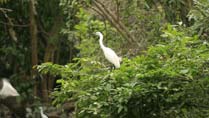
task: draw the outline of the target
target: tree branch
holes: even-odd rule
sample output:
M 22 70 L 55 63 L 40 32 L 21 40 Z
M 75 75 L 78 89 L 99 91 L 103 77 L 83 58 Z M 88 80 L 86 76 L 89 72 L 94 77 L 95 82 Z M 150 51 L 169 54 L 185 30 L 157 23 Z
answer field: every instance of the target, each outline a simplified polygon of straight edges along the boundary
M 6 23 L 2 21 L 0 21 L 0 24 L 8 25 L 8 26 L 21 27 L 29 27 L 29 24 L 24 24 L 22 25 L 18 24 L 14 24 L 12 25 L 8 23 Z
M 139 46 L 141 46 L 136 40 L 130 33 L 126 28 L 125 26 L 120 20 L 118 21 L 115 15 L 109 10 L 104 6 L 104 3 L 103 5 L 100 1 L 96 0 L 93 0 L 95 1 L 92 1 L 95 6 L 96 7 L 102 12 L 105 17 L 106 15 L 107 20 L 117 29 L 122 36 L 130 42 L 134 42 Z
M 3 16 L 7 19 L 8 23 L 8 26 L 7 24 L 8 28 L 8 31 L 10 36 L 13 40 L 13 41 L 17 42 L 17 39 L 15 30 L 13 28 L 14 25 L 11 18 L 8 16 L 6 12 L 11 10 L 7 9 L 0 8 L 0 11 L 5 15 Z
M 101 12 L 106 19 L 114 26 L 121 35 L 131 43 L 132 42 L 123 31 L 118 24 L 119 23 L 117 23 L 112 19 L 110 15 L 108 15 L 108 13 L 103 9 L 102 8 L 97 2 L 93 1 L 93 3 L 94 3 L 96 8 L 101 11 Z

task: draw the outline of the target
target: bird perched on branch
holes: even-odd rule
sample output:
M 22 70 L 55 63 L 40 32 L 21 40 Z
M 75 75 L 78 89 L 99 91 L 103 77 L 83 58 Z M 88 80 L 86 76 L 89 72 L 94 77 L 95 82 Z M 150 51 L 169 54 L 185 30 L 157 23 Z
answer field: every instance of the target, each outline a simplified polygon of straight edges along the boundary
M 16 89 L 12 86 L 8 80 L 4 79 L 3 79 L 1 80 L 0 81 L 0 97 L 2 98 L 6 98 L 12 96 L 20 96 Z
M 101 32 L 96 32 L 95 34 L 99 36 L 99 40 L 100 46 L 103 51 L 105 57 L 110 63 L 115 64 L 113 65 L 117 68 L 120 68 L 120 63 L 122 60 L 122 58 L 118 56 L 117 55 L 112 49 L 105 46 L 104 47 L 103 40 L 103 36 Z

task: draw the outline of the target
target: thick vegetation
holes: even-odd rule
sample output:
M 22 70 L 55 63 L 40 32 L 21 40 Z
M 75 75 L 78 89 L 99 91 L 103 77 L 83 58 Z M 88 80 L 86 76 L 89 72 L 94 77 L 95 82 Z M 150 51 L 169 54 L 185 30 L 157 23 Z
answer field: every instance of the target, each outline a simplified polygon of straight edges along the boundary
M 62 84 L 61 91 L 54 92 L 54 96 L 55 98 L 54 103 L 59 103 L 68 100 L 76 101 L 76 107 L 75 116 L 81 118 L 86 117 L 93 118 L 91 117 L 99 118 L 97 117 L 105 118 L 114 117 L 116 118 L 121 117 L 125 118 L 130 117 L 130 118 L 137 117 L 147 118 L 154 117 L 158 118 L 195 117 L 208 117 L 208 112 L 209 84 L 208 86 L 209 78 L 208 79 L 209 72 L 209 52 L 208 43 L 199 40 L 197 36 L 191 37 L 186 36 L 183 32 L 178 32 L 176 29 L 169 25 L 162 35 L 162 41 L 154 46 L 150 46 L 144 55 L 138 56 L 131 59 L 125 58 L 120 69 L 114 70 L 111 71 L 104 67 L 99 62 L 85 58 L 80 58 L 77 63 L 72 63 L 64 66 L 60 66 L 55 64 L 47 63 L 39 67 L 40 72 L 45 73 L 51 72 L 49 73 L 56 75 L 61 75 L 62 78 L 58 82 Z
M 209 19 L 209 4 L 208 0 L 107 0 L 51 0 L 50 2 L 42 0 L 23 0 L 19 1 L 9 0 L 0 0 L 0 27 L 1 31 L 0 44 L 0 78 L 6 77 L 10 78 L 12 83 L 21 95 L 24 101 L 28 103 L 33 102 L 34 106 L 39 106 L 39 102 L 33 98 L 39 98 L 45 102 L 60 107 L 67 103 L 73 103 L 74 110 L 72 115 L 76 118 L 205 118 L 209 117 Z M 114 50 L 117 54 L 123 58 L 120 69 L 112 69 L 110 63 L 105 59 L 102 51 L 99 46 L 99 39 L 94 33 L 98 31 L 104 33 L 104 44 Z

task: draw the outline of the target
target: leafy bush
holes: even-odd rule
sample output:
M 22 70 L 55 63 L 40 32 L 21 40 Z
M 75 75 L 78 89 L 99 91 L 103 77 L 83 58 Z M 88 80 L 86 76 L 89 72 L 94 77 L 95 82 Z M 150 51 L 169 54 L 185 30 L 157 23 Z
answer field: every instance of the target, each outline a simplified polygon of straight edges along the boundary
M 54 104 L 59 104 L 73 99 L 76 103 L 76 108 L 74 114 L 75 117 L 80 118 L 154 118 L 190 118 L 209 117 L 209 83 L 209 52 L 209 44 L 201 41 L 197 36 L 191 37 L 185 36 L 184 32 L 179 32 L 171 26 L 168 26 L 162 35 L 163 38 L 159 44 L 152 46 L 146 51 L 145 55 L 138 56 L 131 59 L 124 59 L 120 69 L 112 70 L 103 67 L 102 63 L 86 58 L 77 59 L 77 63 L 71 63 L 64 66 L 48 63 L 38 66 L 39 71 L 43 73 L 50 73 L 54 75 L 59 75 L 63 78 L 57 81 L 62 85 L 60 90 L 53 93 L 54 100 Z

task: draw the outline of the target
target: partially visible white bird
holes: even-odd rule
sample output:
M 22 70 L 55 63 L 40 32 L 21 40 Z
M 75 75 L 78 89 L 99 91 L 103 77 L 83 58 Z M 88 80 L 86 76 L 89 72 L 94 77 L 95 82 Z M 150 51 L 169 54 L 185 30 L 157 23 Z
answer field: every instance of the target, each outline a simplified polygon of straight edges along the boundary
M 3 80 L 0 80 L 0 96 L 1 98 L 5 98 L 11 96 L 20 96 L 16 89 L 12 86 L 8 80 L 4 79 L 1 79 Z
M 117 54 L 110 48 L 104 46 L 103 41 L 103 36 L 101 32 L 96 32 L 96 36 L 97 34 L 100 38 L 99 39 L 100 46 L 103 51 L 104 55 L 107 60 L 113 64 L 115 64 L 113 65 L 117 68 L 120 68 L 120 63 L 122 60 L 122 58 L 117 56 Z
M 41 118 L 48 118 L 48 116 L 43 113 L 43 108 L 41 107 L 39 107 L 41 116 Z

